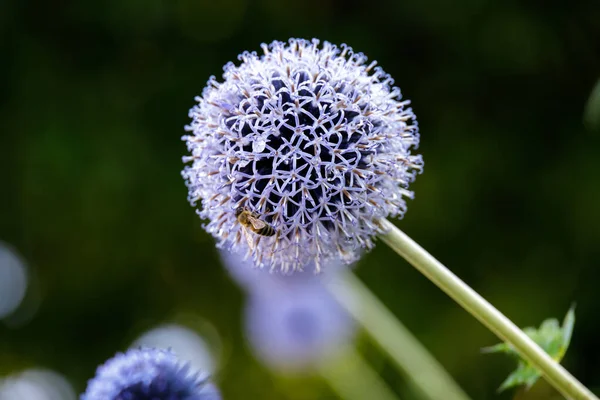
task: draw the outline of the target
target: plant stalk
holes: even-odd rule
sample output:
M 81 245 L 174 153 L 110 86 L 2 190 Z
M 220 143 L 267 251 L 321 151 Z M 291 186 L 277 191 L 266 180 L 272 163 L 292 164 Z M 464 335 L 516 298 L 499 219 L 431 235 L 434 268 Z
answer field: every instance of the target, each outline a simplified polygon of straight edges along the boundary
M 396 252 L 405 259 L 502 340 L 513 346 L 522 358 L 538 369 L 549 383 L 568 399 L 579 400 L 599 400 L 591 391 L 584 386 L 565 369 L 555 361 L 510 320 L 499 311 L 413 240 L 387 220 L 380 220 L 380 225 L 386 232 L 379 237 Z
M 368 365 L 362 357 L 352 349 L 349 348 L 341 352 L 339 356 L 318 365 L 320 374 L 328 383 L 333 390 L 338 394 L 341 399 L 350 400 L 362 400 L 366 399 L 389 400 L 400 400 L 391 390 L 372 368 Z
M 338 275 L 327 287 L 337 300 L 362 326 L 380 348 L 385 351 L 405 376 L 415 391 L 423 398 L 431 400 L 471 400 L 468 396 L 439 363 L 414 336 L 356 276 L 349 272 L 345 272 Z

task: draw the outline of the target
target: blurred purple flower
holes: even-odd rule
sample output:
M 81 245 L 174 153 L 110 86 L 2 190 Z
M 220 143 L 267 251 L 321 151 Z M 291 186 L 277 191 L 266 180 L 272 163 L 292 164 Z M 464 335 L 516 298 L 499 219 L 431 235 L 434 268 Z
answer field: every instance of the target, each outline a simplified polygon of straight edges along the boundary
M 336 257 L 349 264 L 358 259 L 361 250 L 373 246 L 372 237 L 382 231 L 377 220 L 391 216 L 402 216 L 406 209 L 405 197 L 412 198 L 413 194 L 407 187 L 424 165 L 420 156 L 410 154 L 419 141 L 416 119 L 391 77 L 373 62 L 367 65 L 365 56 L 344 45 L 338 47 L 327 42 L 290 39 L 288 43 L 276 42 L 261 45 L 265 55 L 247 52 L 241 53 L 239 67 L 230 62 L 225 66 L 222 83 L 211 77 L 196 106 L 190 110 L 191 124 L 185 128 L 192 133 L 183 137 L 191 154 L 183 160 L 192 163 L 183 170 L 192 206 L 201 201 L 200 217 L 209 221 L 205 229 L 216 238 L 220 247 L 250 254 L 255 265 L 274 265 L 285 271 L 304 268 L 311 263 L 316 270 Z M 246 231 L 236 218 L 236 210 L 244 207 L 260 221 L 274 227 L 274 235 L 268 237 Z
M 208 381 L 208 376 L 191 370 L 189 364 L 184 364 L 170 351 L 149 348 L 131 350 L 117 355 L 98 368 L 96 376 L 89 382 L 86 392 L 81 396 L 81 400 L 220 400 L 221 396 L 215 386 Z
M 257 267 L 251 260 L 244 259 L 240 254 L 222 249 L 220 254 L 223 265 L 233 279 L 242 287 L 250 292 L 258 291 L 263 292 L 268 291 L 285 293 L 290 286 L 295 286 L 302 284 L 321 285 L 334 279 L 344 266 L 339 260 L 331 260 L 324 269 L 323 273 L 316 274 L 312 264 L 301 270 L 282 271 L 281 269 L 268 266 L 261 268 Z
M 268 290 L 251 292 L 245 312 L 245 324 L 248 341 L 257 358 L 273 369 L 294 372 L 302 371 L 313 367 L 320 361 L 334 354 L 352 340 L 355 330 L 354 321 L 336 301 L 323 285 L 300 283 L 288 287 L 286 292 Z
M 189 321 L 195 323 L 196 327 L 202 327 L 199 329 L 193 329 L 187 326 L 174 323 L 161 324 L 145 332 L 133 342 L 131 348 L 147 347 L 154 348 L 168 349 L 179 355 L 180 360 L 185 361 L 189 361 L 191 368 L 213 374 L 217 367 L 219 352 L 221 346 L 215 329 L 208 321 L 194 318 Z
M 55 371 L 37 368 L 32 368 L 11 376 L 0 378 L 0 400 L 75 400 L 77 396 L 71 384 L 66 378 Z
M 19 254 L 10 246 L 0 240 L 0 320 L 10 315 L 19 307 L 25 296 L 28 284 L 28 274 L 25 263 Z

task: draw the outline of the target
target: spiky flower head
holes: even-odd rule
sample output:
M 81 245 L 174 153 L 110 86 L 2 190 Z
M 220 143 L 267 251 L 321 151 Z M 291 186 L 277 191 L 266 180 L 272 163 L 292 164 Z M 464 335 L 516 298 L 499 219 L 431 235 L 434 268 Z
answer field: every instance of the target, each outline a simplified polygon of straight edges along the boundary
M 124 353 L 120 353 L 98 368 L 96 376 L 89 382 L 86 392 L 81 396 L 81 400 L 220 400 L 221 396 L 215 386 L 208 381 L 208 376 L 192 371 L 188 364 L 184 364 L 171 352 L 166 350 L 145 348 L 146 349 L 134 349 Z
M 330 258 L 340 258 L 349 264 L 357 259 L 362 249 L 373 247 L 373 236 L 381 232 L 378 219 L 403 215 L 406 209 L 405 197 L 413 197 L 407 186 L 422 168 L 422 157 L 410 153 L 417 146 L 419 139 L 415 117 L 391 77 L 373 62 L 366 65 L 367 57 L 345 45 L 338 47 L 327 42 L 290 39 L 288 43 L 277 42 L 262 45 L 264 54 L 259 57 L 255 52 L 244 52 L 239 56 L 240 64 L 227 63 L 221 84 L 212 76 L 197 103 L 190 111 L 191 124 L 185 128 L 192 133 L 183 137 L 191 154 L 183 160 L 192 163 L 183 170 L 192 206 L 201 201 L 200 217 L 207 220 L 206 230 L 216 238 L 219 246 L 251 254 L 256 265 L 276 265 L 284 269 L 299 269 L 313 261 L 317 269 Z M 243 208 L 255 218 L 273 228 L 273 236 L 265 236 L 243 227 L 236 217 Z

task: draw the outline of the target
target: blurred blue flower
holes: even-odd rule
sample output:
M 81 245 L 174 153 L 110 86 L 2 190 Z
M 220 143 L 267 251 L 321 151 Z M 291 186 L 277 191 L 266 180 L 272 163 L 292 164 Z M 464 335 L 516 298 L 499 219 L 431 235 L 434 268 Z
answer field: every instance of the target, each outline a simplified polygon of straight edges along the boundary
M 89 382 L 86 392 L 81 396 L 81 400 L 221 400 L 220 394 L 214 385 L 208 381 L 208 376 L 191 370 L 188 364 L 184 364 L 170 351 L 146 348 L 131 350 L 117 355 L 98 368 L 96 376 Z
M 66 378 L 55 371 L 37 368 L 33 368 L 7 377 L 0 377 L 0 400 L 75 400 L 77 396 L 71 384 Z
M 241 287 L 250 292 L 258 291 L 263 292 L 269 291 L 271 292 L 278 291 L 284 293 L 288 290 L 290 286 L 296 286 L 300 284 L 322 285 L 324 283 L 335 279 L 337 274 L 345 267 L 339 260 L 332 260 L 327 264 L 322 273 L 316 275 L 313 263 L 309 263 L 306 268 L 302 269 L 283 271 L 275 266 L 267 266 L 264 268 L 259 268 L 250 260 L 244 259 L 240 254 L 222 249 L 220 254 L 223 265 L 230 275 Z
M 25 296 L 28 284 L 28 273 L 24 261 L 16 251 L 0 240 L 0 320 L 10 315 L 19 307 Z
M 334 355 L 352 341 L 355 331 L 354 321 L 336 301 L 323 285 L 303 282 L 288 286 L 285 292 L 268 290 L 251 292 L 245 312 L 245 325 L 248 341 L 257 358 L 274 370 L 293 372 L 308 370 L 324 359 Z
M 348 265 L 359 257 L 361 250 L 373 246 L 373 236 L 381 231 L 377 220 L 391 216 L 402 216 L 406 209 L 405 197 L 412 198 L 413 193 L 407 189 L 423 165 L 421 156 L 410 154 L 419 141 L 416 119 L 391 77 L 373 62 L 367 65 L 365 56 L 344 45 L 340 47 L 325 42 L 290 39 L 288 43 L 276 42 L 261 45 L 265 55 L 247 52 L 240 54 L 241 65 L 225 65 L 222 83 L 211 77 L 196 106 L 190 110 L 191 124 L 185 128 L 192 133 L 183 137 L 191 154 L 183 160 L 192 163 L 183 170 L 192 206 L 201 201 L 200 217 L 209 220 L 205 229 L 216 238 L 219 246 L 252 255 L 254 264 L 276 266 L 284 271 L 303 268 L 312 263 L 316 270 L 333 259 L 341 259 Z M 273 236 L 262 236 L 238 223 L 237 214 L 243 209 L 249 212 L 260 227 L 271 226 L 274 230 Z
M 195 329 L 193 329 L 188 326 L 172 323 L 162 324 L 147 331 L 135 340 L 131 348 L 147 347 L 154 348 L 168 349 L 177 354 L 182 361 L 189 361 L 191 368 L 211 374 L 217 369 L 218 365 L 221 347 L 220 339 L 216 330 L 209 322 L 200 318 L 193 317 L 186 320 L 193 325 Z

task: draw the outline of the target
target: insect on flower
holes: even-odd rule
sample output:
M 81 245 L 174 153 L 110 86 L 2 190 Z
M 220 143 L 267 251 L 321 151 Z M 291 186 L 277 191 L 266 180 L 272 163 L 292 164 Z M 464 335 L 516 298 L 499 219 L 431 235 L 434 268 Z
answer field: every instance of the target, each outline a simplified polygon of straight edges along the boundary
M 185 129 L 191 133 L 184 136 L 190 155 L 183 158 L 188 164 L 182 173 L 189 190 L 189 200 L 194 207 L 199 203 L 198 215 L 208 221 L 204 228 L 216 238 L 218 247 L 251 255 L 255 265 L 275 265 L 283 270 L 300 269 L 312 263 L 316 270 L 336 258 L 349 264 L 357 260 L 363 250 L 373 247 L 373 237 L 383 231 L 377 222 L 382 218 L 402 216 L 406 210 L 405 198 L 414 196 L 407 186 L 423 168 L 422 156 L 410 154 L 419 144 L 418 128 L 414 114 L 389 75 L 373 62 L 366 64 L 367 58 L 344 44 L 339 47 L 327 42 L 290 39 L 287 43 L 277 42 L 262 45 L 264 55 L 246 51 L 239 56 L 240 64 L 228 63 L 224 68 L 223 83 L 212 77 L 189 114 L 192 121 Z M 267 237 L 263 233 L 271 233 L 270 226 L 276 233 Z M 261 226 L 257 228 L 249 219 Z
M 275 229 L 270 225 L 261 219 L 260 215 L 251 211 L 246 207 L 240 207 L 236 210 L 235 214 L 238 221 L 243 227 L 242 231 L 246 237 L 249 247 L 253 250 L 255 246 L 254 238 L 252 237 L 252 233 L 258 235 L 258 242 L 261 236 L 265 236 L 267 237 L 275 235 Z

